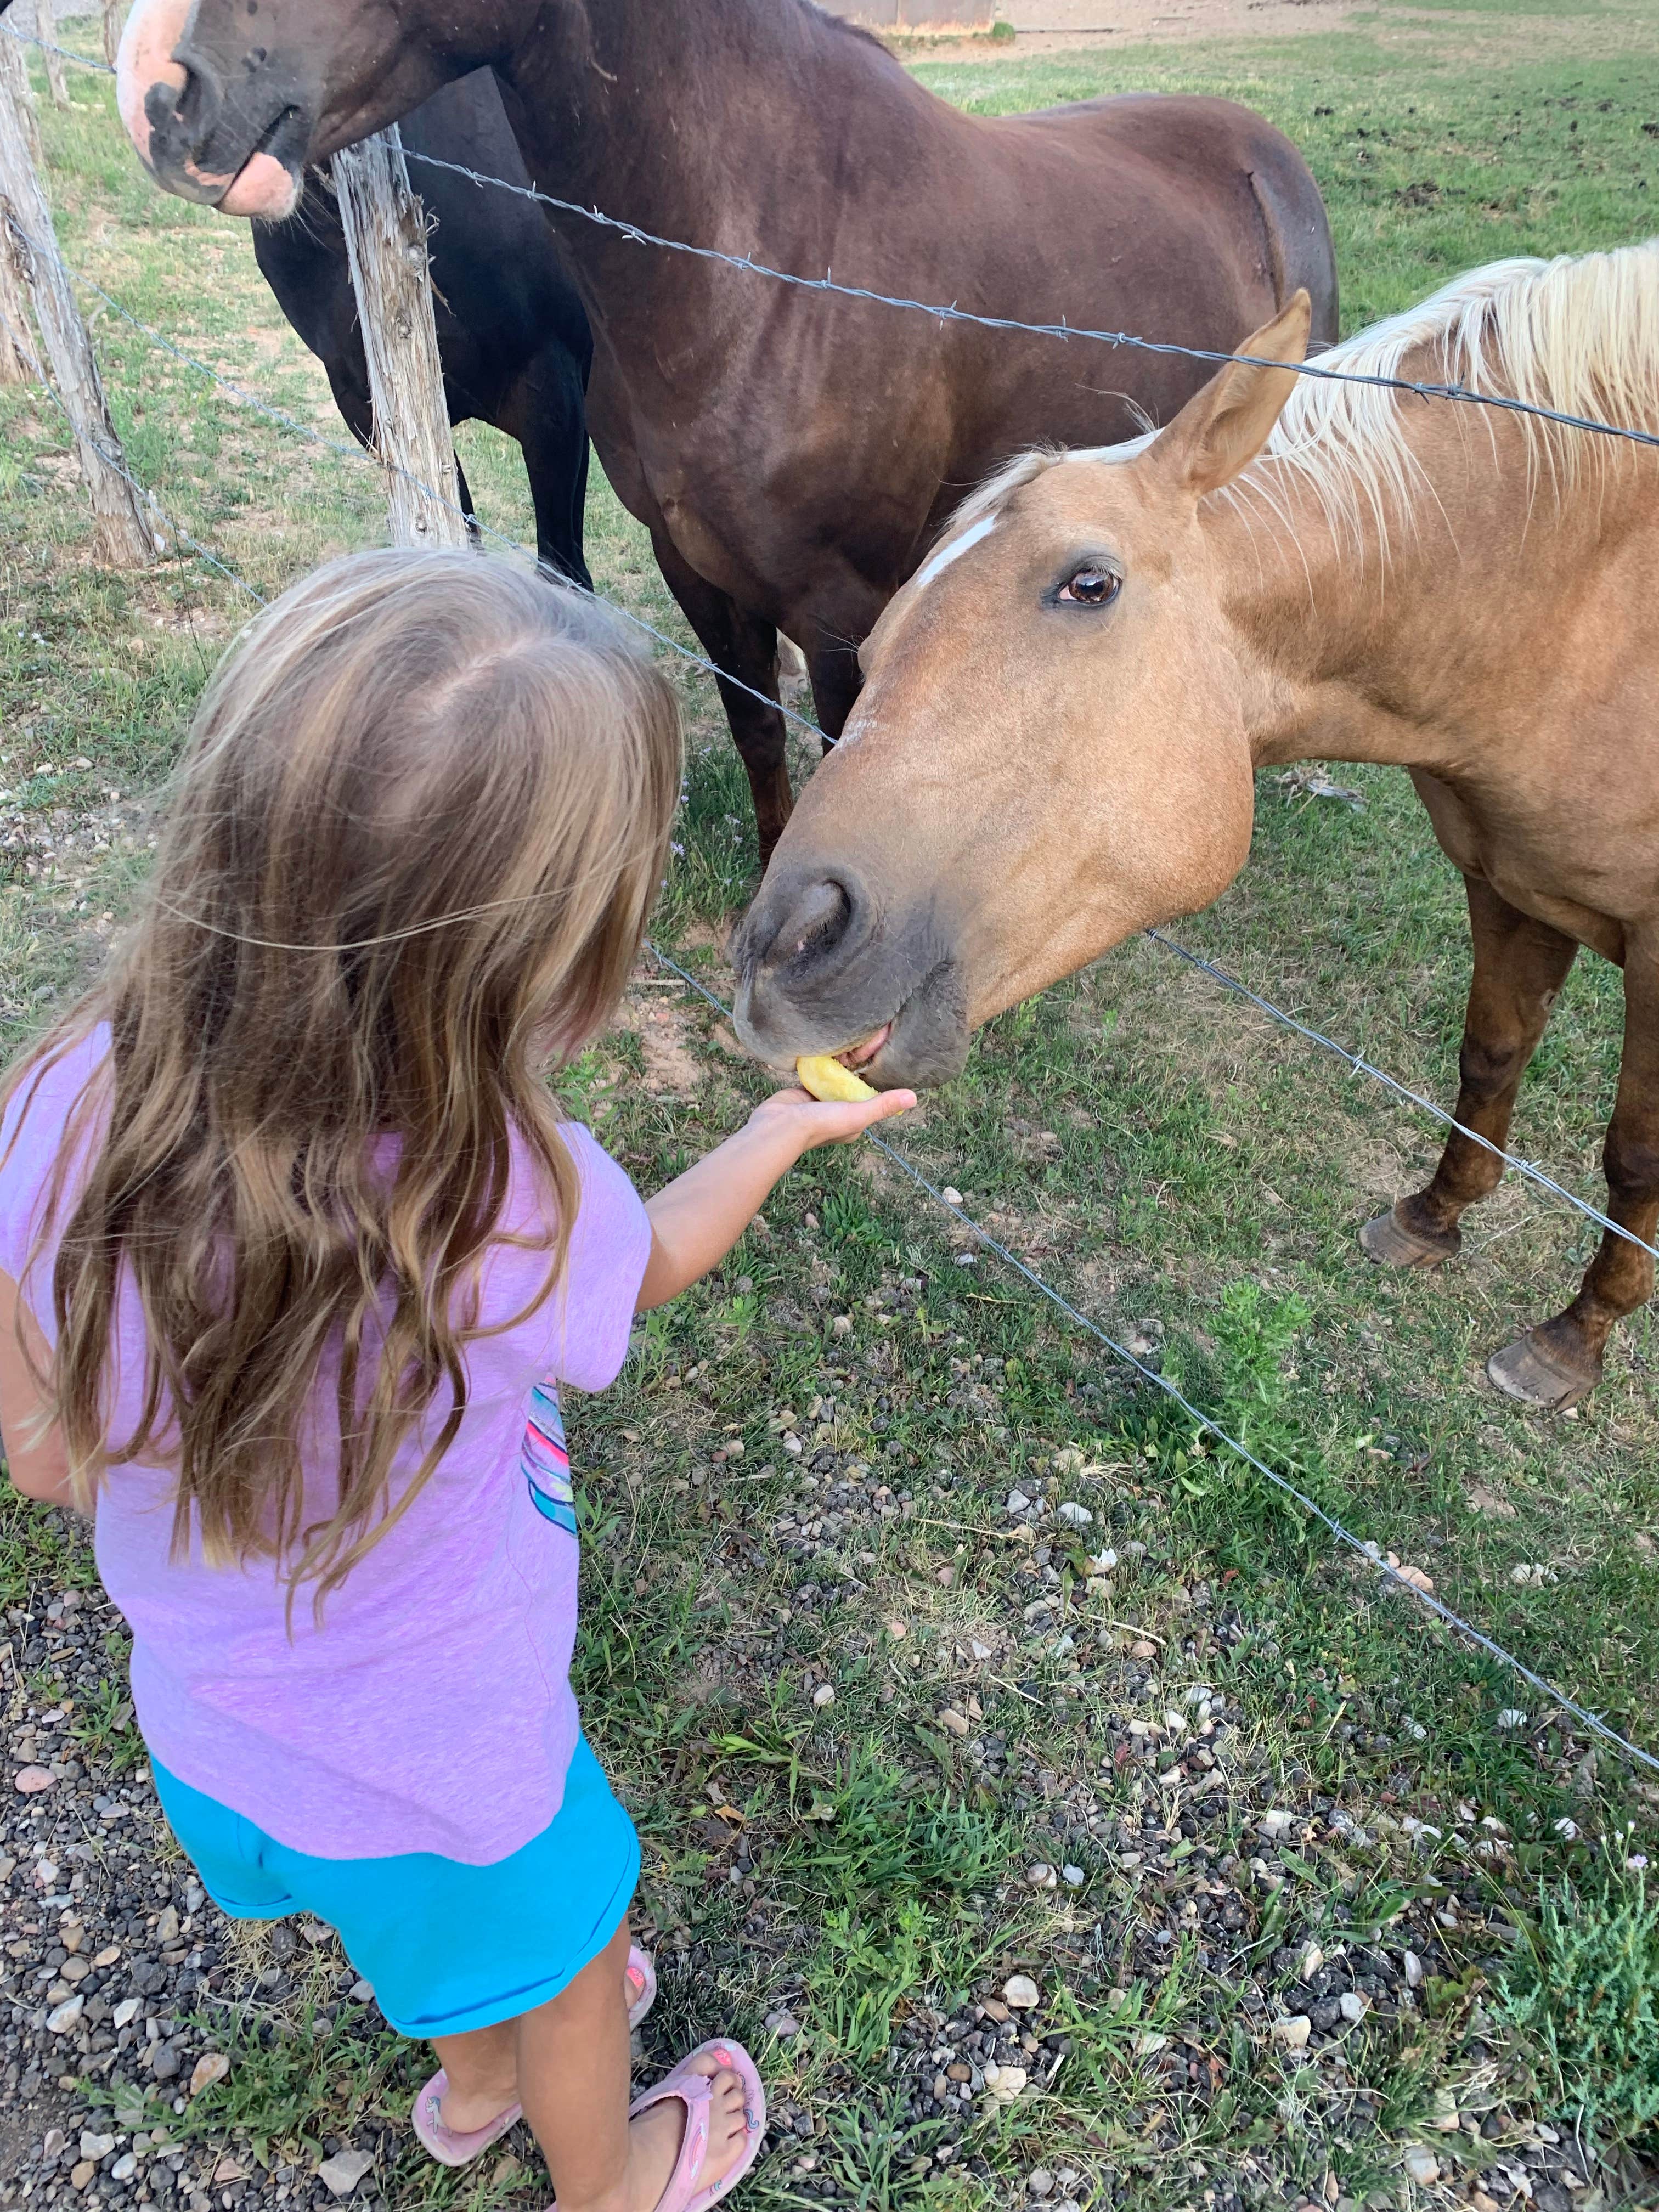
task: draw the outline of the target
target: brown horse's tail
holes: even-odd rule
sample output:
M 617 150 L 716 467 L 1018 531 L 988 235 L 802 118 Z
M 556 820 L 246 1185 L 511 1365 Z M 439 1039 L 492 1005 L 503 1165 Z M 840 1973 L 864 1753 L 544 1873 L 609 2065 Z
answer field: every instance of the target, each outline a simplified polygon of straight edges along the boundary
M 1307 289 L 1312 305 L 1310 351 L 1333 344 L 1338 337 L 1338 282 L 1334 244 L 1322 198 L 1304 161 L 1287 140 L 1281 140 L 1268 161 L 1247 173 L 1262 227 L 1266 264 L 1273 283 L 1276 308 L 1282 309 L 1297 289 Z

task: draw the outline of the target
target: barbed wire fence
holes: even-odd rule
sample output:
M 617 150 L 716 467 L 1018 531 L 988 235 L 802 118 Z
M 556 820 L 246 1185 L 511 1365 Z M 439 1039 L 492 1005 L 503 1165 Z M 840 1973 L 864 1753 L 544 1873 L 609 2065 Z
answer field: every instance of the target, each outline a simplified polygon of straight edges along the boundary
M 1267 1480 L 1389 1586 L 1422 1606 L 1451 1633 L 1550 1700 L 1556 1712 L 1636 1766 L 1659 1775 L 1659 1759 L 1497 1642 L 1275 1468 L 1206 1413 L 1171 1379 L 1108 1332 L 997 1237 L 892 1142 L 872 1133 L 866 1141 L 1075 1328 L 1176 1405 L 1195 1428 Z M 191 355 L 64 258 L 55 237 L 22 234 L 27 250 L 52 259 L 65 281 L 84 289 L 153 346 L 288 434 L 318 448 L 404 479 L 416 498 L 463 521 L 505 552 L 541 567 L 533 549 L 461 509 L 453 498 L 349 439 L 334 438 Z M 757 260 L 659 236 L 591 209 L 405 149 L 405 159 L 455 170 L 477 185 L 517 192 L 623 233 L 641 245 L 684 252 L 799 288 L 1036 336 L 1120 344 L 1218 362 L 1257 359 L 1067 325 L 1025 324 L 778 271 Z M 1153 928 L 1147 939 L 1297 1036 L 1492 1153 L 1507 1167 L 1596 1224 L 1659 1258 L 1658 1251 L 1535 1164 L 1506 1152 L 1376 1065 L 1266 998 L 1214 962 Z M 1395 389 L 1423 398 L 1464 402 L 1540 417 L 1559 427 L 1659 447 L 1659 434 L 1449 385 L 1321 369 L 1317 363 L 1265 363 L 1312 375 Z M 267 596 L 220 554 L 185 530 L 129 468 L 116 447 L 99 454 L 175 543 L 262 607 Z M 813 720 L 731 676 L 713 661 L 605 593 L 592 589 L 589 595 L 697 672 L 763 700 L 828 747 L 834 743 Z M 651 941 L 646 949 L 660 967 L 729 1020 L 732 1011 L 700 978 Z M 0 35 L 56 54 L 82 70 L 112 76 L 107 65 L 0 21 Z M 70 422 L 70 411 L 48 380 L 47 394 Z M 15 341 L 27 335 L 13 330 L 0 307 L 0 327 Z

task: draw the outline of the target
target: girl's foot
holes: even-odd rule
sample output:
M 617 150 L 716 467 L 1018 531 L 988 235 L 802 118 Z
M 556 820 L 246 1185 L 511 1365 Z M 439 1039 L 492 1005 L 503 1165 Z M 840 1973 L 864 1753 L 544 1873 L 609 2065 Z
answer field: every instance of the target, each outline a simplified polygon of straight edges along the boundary
M 702 2201 L 743 2164 L 752 2163 L 764 2114 L 752 2110 L 748 2086 L 734 2063 L 723 2063 L 732 2054 L 717 2042 L 691 2055 L 669 2079 L 696 2074 L 709 2081 L 706 2147 L 694 2178 L 689 2177 L 688 2201 Z M 671 2094 L 650 2104 L 630 2120 L 629 2167 L 618 2212 L 656 2212 L 679 2168 L 686 2128 L 692 2123 L 692 2109 L 681 2096 Z

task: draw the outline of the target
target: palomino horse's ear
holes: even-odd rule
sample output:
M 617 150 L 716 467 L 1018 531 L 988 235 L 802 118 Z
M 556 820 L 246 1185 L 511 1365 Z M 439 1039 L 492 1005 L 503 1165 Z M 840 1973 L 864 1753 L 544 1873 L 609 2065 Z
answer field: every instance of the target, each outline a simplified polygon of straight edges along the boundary
M 1147 456 L 1195 499 L 1231 483 L 1261 452 L 1297 380 L 1295 369 L 1250 365 L 1241 362 L 1228 364 L 1192 398 L 1156 440 Z M 1309 292 L 1299 289 L 1279 315 L 1242 343 L 1238 353 L 1266 362 L 1300 362 L 1304 357 L 1310 331 L 1311 310 Z

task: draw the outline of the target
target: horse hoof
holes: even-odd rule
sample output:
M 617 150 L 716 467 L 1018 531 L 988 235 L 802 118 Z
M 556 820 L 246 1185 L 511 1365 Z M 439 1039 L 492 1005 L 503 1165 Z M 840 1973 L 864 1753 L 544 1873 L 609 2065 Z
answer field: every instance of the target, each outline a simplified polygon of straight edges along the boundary
M 1398 1267 L 1430 1267 L 1456 1255 L 1461 1249 L 1461 1231 L 1455 1227 L 1431 1233 L 1422 1230 L 1405 1217 L 1404 1210 L 1410 1201 L 1401 1200 L 1390 1210 L 1363 1225 L 1358 1238 L 1366 1255 L 1376 1263 Z
M 1583 1365 L 1564 1360 L 1545 1340 L 1541 1330 L 1533 1329 L 1487 1359 L 1486 1372 L 1491 1382 L 1507 1395 L 1537 1410 L 1563 1411 L 1577 1402 L 1601 1377 L 1599 1362 L 1592 1371 Z

